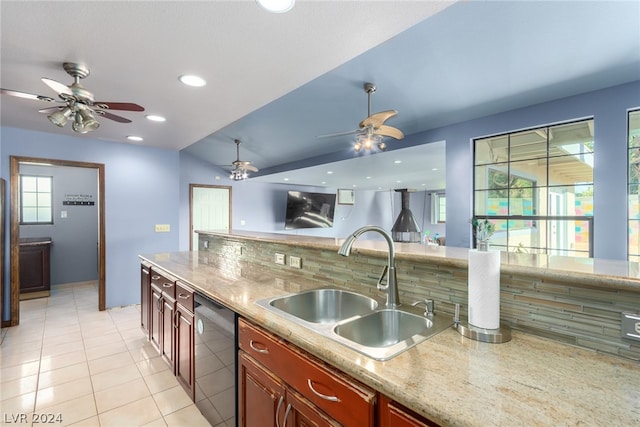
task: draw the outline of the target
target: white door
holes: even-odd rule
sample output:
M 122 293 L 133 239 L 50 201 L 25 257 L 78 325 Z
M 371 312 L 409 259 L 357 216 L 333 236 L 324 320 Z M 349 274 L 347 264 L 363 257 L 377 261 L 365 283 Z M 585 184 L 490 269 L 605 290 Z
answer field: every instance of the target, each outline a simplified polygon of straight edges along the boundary
M 230 219 L 231 187 L 211 186 L 191 184 L 191 202 L 190 207 L 191 225 L 191 246 L 192 250 L 198 250 L 198 235 L 194 231 L 219 230 L 229 230 L 231 222 Z

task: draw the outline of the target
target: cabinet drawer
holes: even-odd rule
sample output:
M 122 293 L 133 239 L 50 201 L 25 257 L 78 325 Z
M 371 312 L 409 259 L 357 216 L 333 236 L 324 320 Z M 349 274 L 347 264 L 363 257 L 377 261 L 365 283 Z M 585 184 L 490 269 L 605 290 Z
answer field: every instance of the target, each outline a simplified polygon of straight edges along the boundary
M 181 305 L 192 313 L 194 312 L 194 292 L 188 287 L 182 283 L 178 281 L 175 288 L 176 297 L 176 302 Z
M 151 283 L 160 289 L 165 293 L 171 297 L 175 299 L 176 295 L 176 279 L 167 274 L 163 272 L 162 273 L 157 270 L 152 268 L 151 273 Z
M 358 383 L 350 377 L 327 366 L 323 363 L 273 335 L 241 319 L 239 319 L 239 346 L 253 357 L 333 418 L 345 425 L 371 426 L 374 422 L 374 406 L 376 395 L 374 391 Z

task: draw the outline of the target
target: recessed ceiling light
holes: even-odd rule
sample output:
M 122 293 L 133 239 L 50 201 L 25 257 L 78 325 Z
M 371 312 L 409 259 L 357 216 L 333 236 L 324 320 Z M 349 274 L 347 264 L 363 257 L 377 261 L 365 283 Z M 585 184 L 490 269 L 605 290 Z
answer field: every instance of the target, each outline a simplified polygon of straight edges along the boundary
M 367 176 L 366 179 L 371 179 L 371 176 Z
M 163 117 L 158 115 L 147 115 L 146 118 L 151 121 L 158 122 L 162 122 L 166 121 L 166 118 Z
M 131 136 L 127 136 L 127 137 L 129 140 L 138 142 L 143 141 L 143 138 L 138 136 L 130 135 Z
M 333 171 L 327 171 L 327 174 L 333 174 Z
M 277 13 L 283 13 L 288 11 L 292 9 L 295 3 L 295 0 L 255 0 L 261 7 L 270 12 Z
M 436 171 L 440 169 L 434 167 L 435 168 L 430 169 L 433 171 Z
M 394 164 L 398 164 L 402 163 L 402 160 L 396 160 L 395 159 Z
M 321 184 L 323 184 L 323 185 L 327 183 L 326 181 L 322 181 Z
M 206 81 L 202 78 L 198 76 L 192 75 L 182 75 L 178 78 L 183 84 L 194 87 L 201 87 L 206 85 Z
M 285 178 L 282 180 L 286 181 L 289 181 L 289 178 Z

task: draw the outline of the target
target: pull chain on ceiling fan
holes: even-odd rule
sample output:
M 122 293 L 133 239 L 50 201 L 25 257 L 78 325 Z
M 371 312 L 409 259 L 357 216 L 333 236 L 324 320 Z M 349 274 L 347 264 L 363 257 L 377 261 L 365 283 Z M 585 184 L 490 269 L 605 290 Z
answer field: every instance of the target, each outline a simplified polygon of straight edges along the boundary
M 8 89 L 0 88 L 0 94 L 29 99 L 50 102 L 57 102 L 64 105 L 41 109 L 38 112 L 48 113 L 49 121 L 59 127 L 64 127 L 68 121 L 72 119 L 72 128 L 75 132 L 84 133 L 98 129 L 100 124 L 94 116 L 97 115 L 121 123 L 132 123 L 129 119 L 111 113 L 105 110 L 137 111 L 145 111 L 142 106 L 132 103 L 95 101 L 93 93 L 87 90 L 80 84 L 80 80 L 89 76 L 90 70 L 86 65 L 68 62 L 63 62 L 63 68 L 74 80 L 72 84 L 68 86 L 48 78 L 41 78 L 43 82 L 58 94 L 59 100 L 46 96 L 32 94 Z

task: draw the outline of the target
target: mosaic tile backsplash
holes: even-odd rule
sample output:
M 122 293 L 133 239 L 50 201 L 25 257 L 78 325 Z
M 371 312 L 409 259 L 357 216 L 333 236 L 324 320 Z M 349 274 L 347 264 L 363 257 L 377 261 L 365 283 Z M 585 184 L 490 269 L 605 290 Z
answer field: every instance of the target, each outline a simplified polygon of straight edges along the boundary
M 621 338 L 621 312 L 640 312 L 640 293 L 616 289 L 575 286 L 568 282 L 554 282 L 538 276 L 502 273 L 501 278 L 501 322 L 516 330 L 577 346 L 640 361 L 640 343 Z M 340 286 L 362 293 L 383 296 L 375 287 L 386 261 L 386 257 L 367 256 L 354 251 L 349 257 L 341 257 L 333 250 L 253 240 L 236 239 L 231 236 L 203 235 L 199 239 L 199 250 L 210 252 L 209 263 L 215 265 L 231 277 L 258 277 L 265 272 L 280 274 L 289 280 L 295 293 L 295 279 L 316 283 L 320 286 Z M 395 259 L 400 298 L 403 303 L 411 303 L 418 300 L 434 299 L 436 316 L 453 316 L 455 303 L 460 304 L 460 314 L 467 313 L 467 270 L 430 261 L 409 260 L 399 257 Z M 275 252 L 301 257 L 301 269 L 274 263 Z

